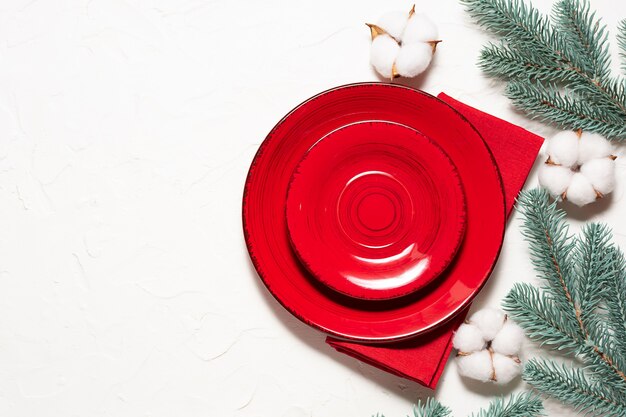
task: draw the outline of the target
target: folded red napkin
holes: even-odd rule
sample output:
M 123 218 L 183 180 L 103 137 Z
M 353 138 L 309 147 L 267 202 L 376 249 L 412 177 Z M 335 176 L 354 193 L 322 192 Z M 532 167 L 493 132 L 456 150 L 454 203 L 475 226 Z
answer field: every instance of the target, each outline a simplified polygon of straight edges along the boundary
M 449 322 L 425 335 L 406 341 L 384 345 L 368 345 L 344 341 L 329 337 L 325 341 L 338 351 L 349 355 L 386 371 L 419 383 L 434 390 L 452 350 L 452 334 L 465 318 L 468 307 Z M 490 148 L 501 173 L 506 203 L 507 215 L 511 212 L 515 198 L 523 186 L 543 142 L 542 138 L 510 123 L 473 108 L 441 93 L 438 97 L 455 109 L 473 124 Z

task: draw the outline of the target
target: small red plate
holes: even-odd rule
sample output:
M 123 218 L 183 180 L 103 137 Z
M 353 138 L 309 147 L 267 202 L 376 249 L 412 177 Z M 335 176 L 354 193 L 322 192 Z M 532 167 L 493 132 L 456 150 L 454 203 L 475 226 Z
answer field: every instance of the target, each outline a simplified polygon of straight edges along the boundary
M 413 128 L 390 122 L 377 121 L 351 124 L 329 133 L 306 153 L 294 171 L 288 192 L 286 213 L 288 228 L 293 246 L 305 267 L 324 284 L 348 296 L 373 300 L 396 298 L 418 290 L 438 276 L 452 260 L 461 242 L 465 225 L 465 200 L 459 176 L 451 160 L 439 146 Z
M 397 341 L 428 331 L 450 319 L 470 302 L 486 281 L 498 257 L 503 238 L 505 221 L 505 205 L 500 175 L 492 155 L 481 137 L 468 121 L 447 104 L 428 94 L 406 87 L 381 83 L 366 83 L 339 87 L 320 94 L 306 101 L 291 112 L 274 127 L 260 147 L 253 161 L 245 184 L 242 209 L 244 234 L 251 259 L 259 275 L 272 294 L 287 310 L 306 323 L 335 336 L 357 341 L 372 342 Z M 382 301 L 361 300 L 343 295 L 319 283 L 300 262 L 290 243 L 286 223 L 285 208 L 288 186 L 294 170 L 306 152 L 316 143 L 331 132 L 351 124 L 365 121 L 386 121 L 401 124 L 420 131 L 443 149 L 454 163 L 461 179 L 466 198 L 467 218 L 465 236 L 454 260 L 437 279 L 418 291 L 403 297 Z

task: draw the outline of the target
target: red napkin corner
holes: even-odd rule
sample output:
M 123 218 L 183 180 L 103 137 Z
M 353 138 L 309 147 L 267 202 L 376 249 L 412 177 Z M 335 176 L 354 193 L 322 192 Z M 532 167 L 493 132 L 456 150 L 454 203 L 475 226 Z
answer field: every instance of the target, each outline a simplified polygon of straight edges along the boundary
M 468 307 L 446 324 L 422 336 L 406 341 L 384 345 L 368 345 L 327 337 L 326 342 L 338 351 L 344 353 L 388 372 L 416 382 L 429 388 L 435 389 L 452 350 L 452 337 L 454 332 L 463 321 L 470 307 Z M 460 102 L 443 93 L 439 93 L 438 98 L 450 105 L 468 120 L 479 132 L 492 152 L 500 171 L 504 188 L 507 216 L 510 214 L 516 197 L 523 186 L 532 167 L 543 142 L 542 138 L 517 126 Z

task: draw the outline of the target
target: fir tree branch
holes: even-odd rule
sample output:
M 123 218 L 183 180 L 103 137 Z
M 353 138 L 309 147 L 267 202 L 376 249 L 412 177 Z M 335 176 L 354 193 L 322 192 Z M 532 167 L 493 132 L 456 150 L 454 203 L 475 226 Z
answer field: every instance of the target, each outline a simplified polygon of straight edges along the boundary
M 493 401 L 487 409 L 482 409 L 476 416 L 473 412 L 471 417 L 538 417 L 543 416 L 543 406 L 540 398 L 534 394 L 528 393 L 521 393 L 523 394 L 513 395 L 507 400 L 500 398 Z M 443 405 L 433 398 L 429 398 L 424 402 L 420 401 L 414 406 L 413 413 L 414 417 L 451 417 L 451 410 Z M 384 417 L 381 413 L 374 417 Z
M 586 363 L 586 370 L 595 377 L 595 379 L 610 387 L 612 392 L 617 393 L 626 401 L 626 381 L 624 372 L 620 370 L 624 363 L 618 361 L 617 351 L 613 347 L 612 339 L 607 333 L 603 336 L 597 337 L 593 340 L 589 339 L 585 347 L 580 352 L 581 356 Z
M 591 13 L 589 2 L 576 0 L 561 0 L 555 4 L 553 12 L 554 18 L 558 25 L 560 31 L 566 40 L 576 46 L 580 51 L 581 57 L 586 60 L 585 64 L 592 79 L 600 83 L 609 76 L 609 68 L 610 62 L 607 41 L 607 35 L 606 26 L 600 24 L 600 21 L 595 19 L 595 13 Z
M 600 311 L 603 301 L 609 297 L 618 299 L 626 294 L 612 293 L 611 289 L 615 288 L 610 281 L 616 264 L 620 260 L 615 257 L 616 250 L 611 243 L 611 232 L 605 225 L 590 223 L 584 227 L 580 237 L 577 241 L 575 258 L 577 264 L 575 269 L 577 277 L 576 282 L 578 287 L 576 301 L 582 313 L 581 317 L 586 334 L 585 338 L 593 348 L 590 369 L 604 379 L 611 380 L 626 393 L 626 379 L 622 370 L 626 368 L 626 351 L 619 349 L 619 343 L 614 342 L 606 315 Z M 598 355 L 603 360 L 595 361 L 593 355 Z
M 591 383 L 587 378 L 582 370 L 552 363 L 547 361 L 533 359 L 526 364 L 523 373 L 523 379 L 538 390 L 574 407 L 578 411 L 584 412 L 593 415 L 622 416 L 626 415 L 626 405 L 623 400 L 616 396 L 601 383 Z
M 507 94 L 514 102 L 517 107 L 527 112 L 534 118 L 553 123 L 565 129 L 581 129 L 596 132 L 613 139 L 621 140 L 626 138 L 626 96 L 624 81 L 612 78 L 609 71 L 610 63 L 606 27 L 590 12 L 588 0 L 561 0 L 555 5 L 553 16 L 556 26 L 552 25 L 549 19 L 523 0 L 461 0 L 468 12 L 479 24 L 502 38 L 503 43 L 498 46 L 490 45 L 483 49 L 479 65 L 487 74 L 509 80 Z M 566 87 L 571 94 L 563 96 L 559 92 L 561 87 Z M 547 90 L 538 82 L 551 83 L 551 87 Z
M 563 314 L 556 309 L 549 297 L 542 296 L 539 290 L 527 284 L 516 284 L 503 301 L 503 308 L 525 331 L 530 339 L 539 343 L 557 350 L 584 356 L 589 364 L 589 369 L 603 379 L 610 382 L 622 391 L 626 392 L 626 385 L 620 370 L 621 361 L 616 360 L 619 356 L 618 352 L 610 341 L 604 339 L 603 336 L 608 334 L 600 319 L 594 327 L 595 331 L 589 332 L 586 339 L 581 340 L 578 334 L 571 334 L 571 323 L 563 319 Z
M 541 297 L 538 291 L 524 299 L 523 285 L 516 286 L 505 300 L 505 308 L 511 312 L 514 318 L 519 317 L 519 322 L 522 327 L 529 330 L 530 335 L 540 340 L 559 340 L 554 334 L 546 331 L 546 324 L 550 324 L 553 330 L 558 326 L 568 335 L 576 335 L 574 341 L 579 343 L 578 353 L 587 356 L 594 371 L 613 380 L 626 390 L 626 376 L 616 355 L 612 354 L 612 346 L 601 339 L 597 330 L 592 335 L 584 319 L 594 313 L 597 305 L 590 304 L 594 297 L 601 297 L 602 293 L 593 296 L 589 294 L 592 288 L 597 290 L 603 283 L 614 263 L 608 255 L 611 248 L 608 244 L 608 235 L 606 227 L 589 225 L 586 231 L 586 236 L 581 240 L 577 240 L 579 253 L 585 258 L 587 251 L 594 250 L 590 260 L 582 259 L 575 268 L 569 255 L 573 248 L 564 217 L 564 211 L 556 209 L 556 202 L 550 204 L 547 192 L 541 188 L 520 193 L 518 200 L 518 208 L 523 218 L 522 233 L 529 242 L 532 263 L 547 283 L 548 299 L 554 302 L 558 308 L 552 315 L 539 301 Z M 580 303 L 584 303 L 593 310 L 583 314 Z M 598 279 L 594 284 L 590 279 Z M 515 307 L 520 307 L 520 311 L 515 311 Z M 603 373 L 605 368 L 610 372 Z M 572 294 L 577 295 L 577 301 Z
M 619 97 L 605 87 L 595 78 L 595 74 L 586 64 L 584 57 L 580 52 L 580 46 L 574 43 L 559 30 L 554 30 L 549 20 L 531 5 L 527 5 L 523 0 L 460 0 L 465 4 L 470 15 L 482 26 L 502 37 L 510 44 L 532 50 L 558 65 L 563 71 L 567 71 L 577 74 L 582 82 L 588 84 L 592 91 L 597 91 L 603 99 L 620 109 L 622 113 L 626 116 L 626 106 L 623 97 Z M 560 4 L 562 9 L 567 13 L 578 5 L 574 0 L 563 0 Z M 581 24 L 581 18 L 585 18 L 584 13 L 579 13 L 578 18 L 574 18 L 575 24 Z
M 612 113 L 604 111 L 601 107 L 596 106 L 582 99 L 573 99 L 567 95 L 563 95 L 556 86 L 545 86 L 539 83 L 520 82 L 515 80 L 508 83 L 505 93 L 513 102 L 515 106 L 527 112 L 534 119 L 553 123 L 564 129 L 592 131 L 613 139 L 619 139 L 626 138 L 626 123 Z
M 428 398 L 423 404 L 421 400 L 414 406 L 413 412 L 415 417 L 449 417 L 451 414 L 451 410 L 443 405 L 433 398 Z
M 529 243 L 532 263 L 546 285 L 545 289 L 551 294 L 550 300 L 559 308 L 559 312 L 564 316 L 563 323 L 578 323 L 578 326 L 574 325 L 567 329 L 569 334 L 576 335 L 576 340 L 582 340 L 584 336 L 583 327 L 580 318 L 580 312 L 574 304 L 570 289 L 574 287 L 572 268 L 571 252 L 574 246 L 574 242 L 568 232 L 568 226 L 563 220 L 564 212 L 556 209 L 556 202 L 550 203 L 546 191 L 541 189 L 537 189 L 521 193 L 518 199 L 517 206 L 523 220 L 522 234 Z
M 564 57 L 562 51 L 567 49 L 561 37 L 553 32 L 549 20 L 536 9 L 520 0 L 460 0 L 466 7 L 467 12 L 476 20 L 479 25 L 502 37 L 508 42 L 514 41 L 517 45 L 523 46 L 530 50 L 534 50 L 555 62 L 571 61 Z M 554 41 L 560 48 L 553 47 Z
M 488 408 L 479 412 L 475 417 L 537 417 L 543 415 L 543 405 L 541 401 L 537 396 L 527 392 L 517 395 L 513 395 L 506 401 L 502 398 L 498 398 L 490 404 Z M 473 413 L 471 417 L 475 416 Z
M 604 297 L 607 287 L 602 285 L 608 277 L 613 260 L 609 253 L 612 249 L 610 231 L 606 226 L 596 223 L 589 223 L 583 229 L 580 238 L 576 239 L 575 251 L 576 267 L 576 282 L 575 301 L 581 313 L 581 319 L 587 329 L 597 324 L 593 319 L 597 317 L 596 310 Z
M 503 42 L 497 45 L 493 44 L 486 45 L 481 52 L 479 63 L 479 67 L 490 76 L 505 79 L 534 79 L 551 82 L 558 82 L 571 81 L 577 78 L 578 74 L 574 72 L 566 71 L 554 61 L 547 60 L 542 56 L 537 54 L 532 50 L 523 49 L 519 47 L 514 50 Z
M 568 83 L 569 88 L 574 92 L 578 93 L 585 97 L 594 99 L 597 105 L 601 106 L 607 111 L 621 115 L 623 121 L 626 114 L 626 98 L 618 83 L 610 76 L 610 58 L 608 46 L 608 33 L 605 26 L 600 20 L 595 18 L 595 12 L 590 12 L 590 6 L 588 0 L 561 0 L 554 5 L 553 15 L 559 31 L 567 43 L 571 44 L 584 67 L 584 75 L 583 79 Z
M 528 284 L 517 283 L 503 301 L 503 308 L 526 332 L 530 339 L 544 345 L 549 346 L 557 350 L 576 353 L 580 350 L 581 337 L 576 326 L 572 329 L 571 321 L 562 319 L 566 314 L 554 314 L 556 306 L 549 299 L 541 294 L 538 289 Z

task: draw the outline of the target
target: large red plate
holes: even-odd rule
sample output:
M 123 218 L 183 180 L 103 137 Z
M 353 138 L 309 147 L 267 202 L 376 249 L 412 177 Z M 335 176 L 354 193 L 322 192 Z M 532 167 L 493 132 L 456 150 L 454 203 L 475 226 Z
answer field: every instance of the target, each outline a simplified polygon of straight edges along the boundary
M 481 137 L 469 122 L 448 105 L 430 95 L 407 87 L 378 83 L 365 83 L 338 87 L 315 96 L 298 106 L 277 124 L 260 147 L 252 163 L 245 186 L 243 201 L 243 222 L 245 239 L 253 263 L 259 275 L 272 294 L 287 310 L 306 323 L 335 336 L 352 340 L 372 342 L 395 341 L 425 332 L 445 322 L 470 302 L 487 280 L 498 256 L 504 235 L 505 209 L 501 179 L 493 157 Z M 286 194 L 293 171 L 304 154 L 319 140 L 334 130 L 362 121 L 387 121 L 405 125 L 421 132 L 440 146 L 455 164 L 465 192 L 467 213 L 465 237 L 453 262 L 440 276 L 424 288 L 401 298 L 385 301 L 358 300 L 338 293 L 317 282 L 302 265 L 290 246 L 285 217 Z

